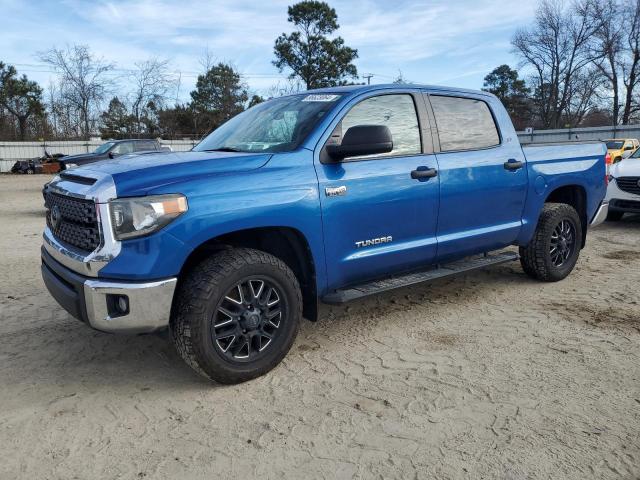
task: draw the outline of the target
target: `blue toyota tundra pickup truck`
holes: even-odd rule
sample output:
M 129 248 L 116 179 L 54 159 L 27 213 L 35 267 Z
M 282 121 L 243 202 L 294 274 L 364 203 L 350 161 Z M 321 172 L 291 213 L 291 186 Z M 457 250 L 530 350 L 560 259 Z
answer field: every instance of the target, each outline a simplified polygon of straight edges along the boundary
M 302 317 L 316 321 L 319 302 L 340 303 L 375 293 L 519 258 L 525 273 L 541 281 L 560 281 L 573 270 L 589 229 L 607 217 L 605 147 L 601 142 L 521 147 L 507 113 L 497 98 L 484 92 L 416 85 L 382 85 L 327 88 L 273 99 L 248 109 L 216 129 L 190 152 L 150 155 L 132 162 L 120 159 L 103 161 L 61 173 L 43 188 L 47 222 L 41 255 L 43 280 L 51 294 L 69 313 L 95 329 L 107 332 L 144 333 L 168 329 L 180 355 L 196 371 L 217 382 L 236 383 L 264 374 L 280 362 L 293 344 Z

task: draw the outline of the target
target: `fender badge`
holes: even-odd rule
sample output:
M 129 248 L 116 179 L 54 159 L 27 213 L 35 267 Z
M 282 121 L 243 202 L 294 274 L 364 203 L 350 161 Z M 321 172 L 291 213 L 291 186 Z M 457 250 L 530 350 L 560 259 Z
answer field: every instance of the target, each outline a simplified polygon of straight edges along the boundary
M 345 195 L 347 191 L 347 187 L 343 185 L 344 186 L 332 187 L 325 187 L 325 193 L 327 197 L 343 196 Z

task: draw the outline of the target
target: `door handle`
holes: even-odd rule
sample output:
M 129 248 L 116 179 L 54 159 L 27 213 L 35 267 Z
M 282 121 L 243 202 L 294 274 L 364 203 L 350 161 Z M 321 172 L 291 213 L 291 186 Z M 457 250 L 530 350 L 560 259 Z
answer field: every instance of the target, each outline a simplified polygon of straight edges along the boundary
M 419 180 L 431 178 L 435 177 L 439 174 L 437 170 L 433 168 L 428 168 L 420 167 L 423 169 L 418 169 L 411 171 L 411 178 Z
M 504 167 L 506 170 L 513 171 L 517 170 L 522 168 L 524 164 L 522 161 L 518 161 L 514 159 L 510 159 L 506 162 L 504 162 Z

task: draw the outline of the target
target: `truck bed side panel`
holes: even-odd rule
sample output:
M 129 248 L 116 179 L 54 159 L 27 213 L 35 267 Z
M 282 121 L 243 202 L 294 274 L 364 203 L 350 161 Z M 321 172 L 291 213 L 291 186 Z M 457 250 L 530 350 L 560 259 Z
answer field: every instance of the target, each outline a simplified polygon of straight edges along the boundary
M 540 214 L 546 200 L 552 192 L 562 187 L 574 185 L 582 187 L 586 195 L 587 222 L 592 219 L 605 195 L 606 191 L 605 177 L 606 169 L 604 158 L 606 153 L 606 148 L 604 144 L 599 142 L 583 142 L 585 143 L 543 144 L 523 147 L 529 173 L 529 186 L 527 199 L 523 216 L 523 227 L 517 242 L 518 245 L 526 245 L 533 235 Z

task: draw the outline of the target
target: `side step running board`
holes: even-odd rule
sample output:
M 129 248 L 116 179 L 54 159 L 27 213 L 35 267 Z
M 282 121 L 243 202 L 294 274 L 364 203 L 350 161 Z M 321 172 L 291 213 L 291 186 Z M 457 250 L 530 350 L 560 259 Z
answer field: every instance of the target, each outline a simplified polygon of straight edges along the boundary
M 433 280 L 489 266 L 519 260 L 519 255 L 515 252 L 506 251 L 480 256 L 469 257 L 455 262 L 434 267 L 428 270 L 388 278 L 337 290 L 323 297 L 322 301 L 329 304 L 340 304 L 363 297 L 398 288 Z

